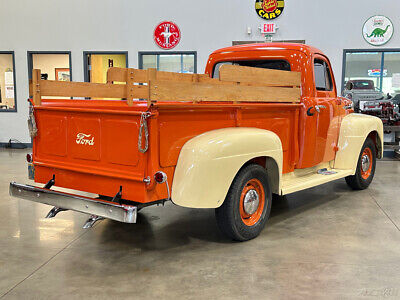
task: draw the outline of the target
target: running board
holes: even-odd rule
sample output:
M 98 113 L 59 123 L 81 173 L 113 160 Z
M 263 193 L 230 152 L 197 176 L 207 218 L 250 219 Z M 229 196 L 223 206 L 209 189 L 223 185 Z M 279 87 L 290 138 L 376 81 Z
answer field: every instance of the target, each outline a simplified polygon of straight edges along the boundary
M 284 195 L 314 187 L 319 185 L 339 179 L 355 174 L 353 170 L 324 169 L 315 172 L 304 175 L 296 175 L 295 172 L 289 174 L 283 175 L 282 181 L 281 194 Z

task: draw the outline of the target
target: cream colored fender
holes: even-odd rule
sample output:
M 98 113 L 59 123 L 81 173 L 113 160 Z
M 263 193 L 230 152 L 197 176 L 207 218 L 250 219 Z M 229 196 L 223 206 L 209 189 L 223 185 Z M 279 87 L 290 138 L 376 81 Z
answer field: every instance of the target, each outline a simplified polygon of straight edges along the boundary
M 185 143 L 181 150 L 175 171 L 172 186 L 172 200 L 175 204 L 186 207 L 197 208 L 216 208 L 222 205 L 234 178 L 242 166 L 247 162 L 254 158 L 261 157 L 268 157 L 267 162 L 267 169 L 275 169 L 274 178 L 270 179 L 278 186 L 274 189 L 280 189 L 279 185 L 282 169 L 283 154 L 281 141 L 277 135 L 270 131 L 254 128 L 226 128 L 211 131 L 197 136 Z
M 336 154 L 334 165 L 334 169 L 342 169 L 353 170 L 353 174 L 355 173 L 361 149 L 368 135 L 375 132 L 378 151 L 378 158 L 382 158 L 383 154 L 383 140 L 384 142 L 383 123 L 379 118 L 367 115 L 354 113 L 346 116 L 342 119 L 338 143 L 339 150 Z

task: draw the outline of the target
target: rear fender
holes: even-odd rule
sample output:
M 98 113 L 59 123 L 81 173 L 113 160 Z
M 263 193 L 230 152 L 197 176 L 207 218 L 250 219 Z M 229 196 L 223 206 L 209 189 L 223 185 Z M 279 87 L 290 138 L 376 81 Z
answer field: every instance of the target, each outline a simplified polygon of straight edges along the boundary
M 266 157 L 266 163 L 265 167 L 274 166 L 278 171 L 277 178 L 270 178 L 270 181 L 276 190 L 280 190 L 280 181 L 282 170 L 282 162 L 283 158 L 282 145 L 278 136 L 273 132 L 261 129 L 253 128 L 227 128 L 210 131 L 200 135 L 190 140 L 182 147 L 178 160 L 174 175 L 172 186 L 172 200 L 175 204 L 186 207 L 197 208 L 216 208 L 222 205 L 231 184 L 238 171 L 248 162 L 255 158 Z
M 339 149 L 336 154 L 334 166 L 337 169 L 351 169 L 355 173 L 361 149 L 368 136 L 372 137 L 377 147 L 377 158 L 383 158 L 383 123 L 379 118 L 367 115 L 354 113 L 346 116 L 342 119 L 338 144 Z

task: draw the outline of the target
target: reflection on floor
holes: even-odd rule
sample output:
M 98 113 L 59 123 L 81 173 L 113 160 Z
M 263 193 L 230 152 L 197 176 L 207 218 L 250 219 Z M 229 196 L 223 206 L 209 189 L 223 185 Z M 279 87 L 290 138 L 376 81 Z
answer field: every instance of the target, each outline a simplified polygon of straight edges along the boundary
M 50 207 L 10 198 L 8 194 L 8 181 L 28 182 L 24 150 L 0 150 L 0 298 L 3 294 L 5 299 L 65 299 L 89 297 L 98 299 L 131 298 L 151 299 L 222 298 L 228 299 L 239 298 L 258 299 L 262 296 L 271 299 L 304 298 L 362 298 L 366 296 L 384 297 L 389 294 L 395 299 L 400 297 L 400 162 L 378 162 L 376 177 L 369 190 L 358 192 L 350 191 L 343 179 L 275 200 L 267 227 L 257 239 L 244 243 L 230 242 L 218 232 L 212 209 L 198 210 L 177 207 L 170 203 L 165 206 L 147 208 L 140 212 L 137 224 L 129 225 L 103 219 L 88 231 L 80 228 L 88 216 L 72 212 L 62 212 L 54 219 L 43 219 Z

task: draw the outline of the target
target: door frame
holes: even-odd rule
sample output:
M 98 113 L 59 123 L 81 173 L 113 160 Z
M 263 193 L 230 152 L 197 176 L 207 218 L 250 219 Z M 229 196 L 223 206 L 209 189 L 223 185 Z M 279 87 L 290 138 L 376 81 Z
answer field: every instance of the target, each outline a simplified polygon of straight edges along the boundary
M 344 83 L 346 68 L 346 54 L 349 53 L 358 53 L 369 52 L 371 53 L 376 52 L 383 53 L 383 55 L 381 59 L 381 70 L 385 67 L 384 66 L 384 52 L 399 52 L 400 54 L 400 48 L 380 48 L 372 49 L 374 48 L 363 49 L 358 48 L 358 49 L 343 49 L 342 67 L 341 96 L 343 93 L 344 87 L 345 89 Z M 383 72 L 381 71 L 380 82 L 381 82 L 381 87 L 382 89 L 383 76 Z
M 142 69 L 143 67 L 143 55 L 190 55 L 194 55 L 194 74 L 197 74 L 197 51 L 139 51 L 138 54 L 138 63 L 139 69 Z
M 89 82 L 90 79 L 89 72 L 87 57 L 87 56 L 92 54 L 103 55 L 111 54 L 112 55 L 125 55 L 126 59 L 126 67 L 127 69 L 129 65 L 128 56 L 128 51 L 83 51 L 83 58 L 84 76 L 84 80 L 85 82 Z

